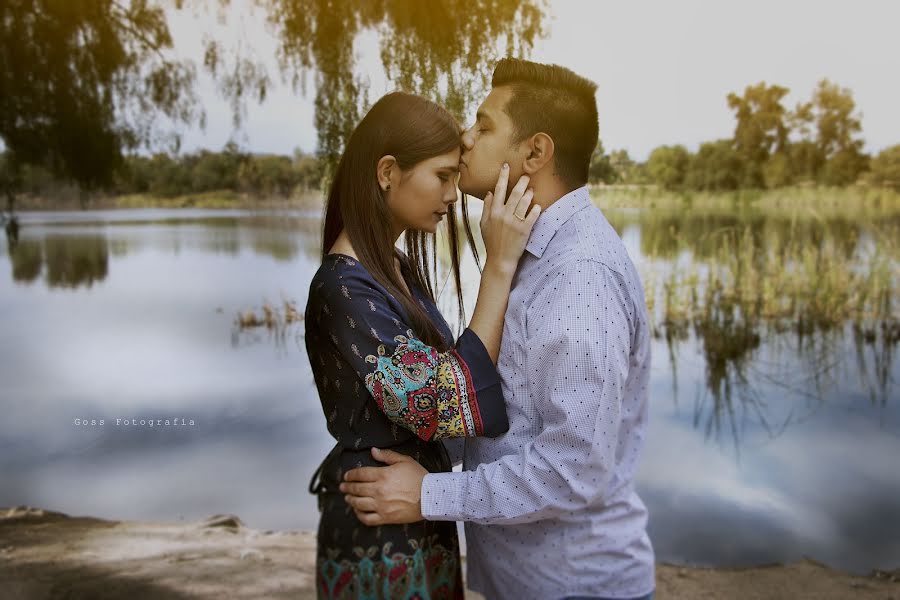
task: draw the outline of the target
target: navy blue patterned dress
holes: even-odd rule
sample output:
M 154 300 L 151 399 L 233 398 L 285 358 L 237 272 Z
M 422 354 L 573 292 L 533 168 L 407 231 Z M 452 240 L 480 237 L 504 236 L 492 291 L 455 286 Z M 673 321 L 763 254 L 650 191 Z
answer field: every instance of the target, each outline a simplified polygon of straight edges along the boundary
M 413 457 L 430 472 L 450 472 L 452 465 L 441 438 L 471 436 L 498 436 L 509 428 L 498 372 L 479 337 L 467 327 L 453 346 L 452 331 L 426 292 L 414 284 L 407 256 L 398 250 L 402 273 L 409 288 L 433 320 L 451 349 L 442 353 L 418 339 L 402 306 L 354 257 L 335 253 L 327 255 L 311 282 L 305 316 L 305 344 L 330 434 L 337 442 L 314 475 L 309 490 L 318 495 L 320 515 L 317 543 L 317 589 L 319 598 L 386 599 L 463 599 L 463 590 L 456 523 L 446 521 L 421 521 L 413 524 L 372 527 L 361 524 L 337 487 L 346 471 L 359 466 L 385 466 L 371 458 L 371 447 L 387 448 Z

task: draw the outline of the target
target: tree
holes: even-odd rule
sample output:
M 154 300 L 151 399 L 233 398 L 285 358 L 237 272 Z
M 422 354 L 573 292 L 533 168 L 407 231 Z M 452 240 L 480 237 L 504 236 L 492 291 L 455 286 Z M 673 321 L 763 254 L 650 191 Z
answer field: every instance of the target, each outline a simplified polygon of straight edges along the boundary
M 620 182 L 632 183 L 634 177 L 635 161 L 631 159 L 626 149 L 619 149 L 611 152 L 609 160 L 612 167 L 615 171 L 616 175 L 616 180 Z
M 855 182 L 860 174 L 867 168 L 867 159 L 862 151 L 864 141 L 856 135 L 861 131 L 861 118 L 855 112 L 855 103 L 849 88 L 842 88 L 826 79 L 822 79 L 814 93 L 813 103 L 817 136 L 816 143 L 824 162 L 821 179 L 825 183 L 832 185 L 844 185 Z
M 618 179 L 618 174 L 611 162 L 610 156 L 605 153 L 602 142 L 598 140 L 597 146 L 592 154 L 588 174 L 588 179 L 590 183 L 603 183 L 608 184 L 615 183 Z
M 900 144 L 889 147 L 883 150 L 871 160 L 869 173 L 867 179 L 870 184 L 894 189 L 896 191 L 900 192 Z
M 187 161 L 191 166 L 191 191 L 198 192 L 227 189 L 232 190 L 237 189 L 238 173 L 241 165 L 248 161 L 249 157 L 240 151 L 237 145 L 233 142 L 228 142 L 222 152 L 216 153 L 203 150 L 193 157 L 188 157 Z
M 5 182 L 15 182 L 22 165 L 46 165 L 56 175 L 75 182 L 85 191 L 110 184 L 114 170 L 122 165 L 122 150 L 150 140 L 156 119 L 161 115 L 179 124 L 194 122 L 198 117 L 193 90 L 195 71 L 189 63 L 170 59 L 164 52 L 173 45 L 162 9 L 147 2 L 129 2 L 126 6 L 114 0 L 6 0 L 0 4 L 0 133 L 7 150 Z M 9 210 L 13 211 L 15 187 L 12 183 L 5 188 Z
M 741 187 L 761 187 L 764 183 L 764 167 L 773 152 L 783 150 L 788 139 L 787 112 L 781 102 L 789 89 L 775 85 L 769 86 L 764 81 L 752 86 L 746 86 L 743 97 L 731 92 L 727 97 L 728 106 L 735 111 L 737 121 L 733 139 L 734 146 L 742 162 Z
M 647 162 L 647 171 L 654 182 L 663 188 L 671 190 L 681 187 L 684 181 L 690 161 L 690 154 L 684 146 L 675 145 L 673 146 L 660 146 L 652 151 Z
M 742 163 L 730 139 L 724 139 L 716 141 L 703 143 L 696 154 L 692 157 L 685 178 L 685 187 L 695 190 L 734 190 L 739 187 L 742 174 Z
M 177 153 L 180 125 L 206 122 L 195 93 L 196 68 L 191 61 L 174 59 L 165 6 L 181 10 L 185 0 L 5 0 L 0 3 L 0 137 L 8 150 L 0 180 L 11 210 L 22 165 L 46 165 L 55 175 L 75 182 L 87 191 L 112 184 L 115 171 L 124 166 L 123 155 L 143 147 L 155 152 L 163 142 Z M 357 72 L 353 46 L 361 30 L 372 30 L 380 39 L 382 63 L 389 81 L 398 88 L 423 94 L 444 103 L 460 120 L 487 85 L 494 61 L 502 55 L 526 56 L 537 37 L 545 34 L 540 0 L 435 0 L 427 3 L 414 0 L 256 0 L 279 39 L 278 61 L 282 75 L 305 94 L 307 73 L 315 73 L 315 121 L 318 133 L 318 151 L 327 172 L 335 165 L 348 136 L 369 103 L 367 77 Z M 212 75 L 221 94 L 231 103 L 235 125 L 239 126 L 248 99 L 264 100 L 271 81 L 265 68 L 251 56 L 253 44 L 237 43 L 233 49 L 209 37 L 204 46 L 203 67 Z M 161 131 L 160 120 L 173 123 L 173 132 Z M 217 0 L 224 17 L 230 0 Z M 208 1 L 194 3 L 208 10 Z
M 463 120 L 475 99 L 481 97 L 488 83 L 494 62 L 502 55 L 525 57 L 530 51 L 536 38 L 545 35 L 543 14 L 539 0 L 433 0 L 426 2 L 410 0 L 262 0 L 268 11 L 268 20 L 280 41 L 278 57 L 281 70 L 295 88 L 305 92 L 306 74 L 313 71 L 315 79 L 315 124 L 318 135 L 318 154 L 323 163 L 324 178 L 328 178 L 335 167 L 348 137 L 370 103 L 367 78 L 355 71 L 354 43 L 360 31 L 369 30 L 378 34 L 382 64 L 388 79 L 396 88 L 427 96 L 445 105 L 458 119 Z M 217 57 L 216 47 L 212 45 L 209 55 Z
M 850 89 L 840 87 L 826 79 L 822 79 L 818 83 L 809 102 L 799 104 L 791 115 L 792 127 L 801 140 L 791 152 L 791 157 L 799 174 L 803 177 L 831 185 L 844 185 L 855 182 L 859 176 L 867 167 L 868 160 L 862 151 L 863 140 L 857 136 L 861 130 L 861 118 L 855 111 L 855 104 Z
M 305 190 L 319 189 L 322 182 L 323 172 L 322 163 L 314 155 L 306 154 L 299 149 L 295 149 L 293 161 L 294 170 L 298 173 L 298 184 Z
M 238 178 L 241 189 L 266 197 L 276 196 L 289 197 L 300 178 L 300 173 L 294 169 L 291 159 L 285 156 L 267 155 L 251 157 L 241 165 Z

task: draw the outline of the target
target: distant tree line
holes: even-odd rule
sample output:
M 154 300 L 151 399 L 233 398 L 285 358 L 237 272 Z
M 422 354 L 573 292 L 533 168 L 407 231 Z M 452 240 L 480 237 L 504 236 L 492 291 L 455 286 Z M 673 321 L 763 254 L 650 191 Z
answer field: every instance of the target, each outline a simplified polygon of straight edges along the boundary
M 810 101 L 800 103 L 791 111 L 781 104 L 789 89 L 763 83 L 747 87 L 742 96 L 732 93 L 727 96 L 728 105 L 735 112 L 736 124 L 733 137 L 702 143 L 694 153 L 682 145 L 666 145 L 655 148 L 644 163 L 633 160 L 624 149 L 607 153 L 600 141 L 593 154 L 589 172 L 590 183 L 654 184 L 668 190 L 703 191 L 772 188 L 801 184 L 840 186 L 861 182 L 900 190 L 900 145 L 892 146 L 871 157 L 864 153 L 860 119 L 850 91 L 825 80 L 820 81 Z M 296 150 L 293 155 L 251 154 L 230 141 L 220 152 L 204 150 L 178 155 L 159 153 L 152 155 L 126 154 L 104 189 L 115 194 L 142 194 L 163 198 L 214 191 L 232 191 L 256 197 L 288 197 L 299 191 L 319 190 L 326 175 L 327 160 Z M 17 180 L 6 184 L 32 196 L 55 197 L 73 185 L 72 180 L 45 166 L 24 164 L 15 169 Z M 0 178 L 13 171 L 3 168 L 9 153 L 0 153 Z
M 791 111 L 781 103 L 789 88 L 762 82 L 747 87 L 742 96 L 731 92 L 727 97 L 728 106 L 735 112 L 736 122 L 733 137 L 702 143 L 695 153 L 680 145 L 666 145 L 655 148 L 644 163 L 634 162 L 623 149 L 606 154 L 601 141 L 594 152 L 589 175 L 592 183 L 611 183 L 655 184 L 667 190 L 724 190 L 772 188 L 801 184 L 844 186 L 861 181 L 900 190 L 900 145 L 891 146 L 872 158 L 864 153 L 860 118 L 850 91 L 824 79 L 818 83 L 810 101 L 800 103 Z
M 156 197 L 170 197 L 214 191 L 232 191 L 258 197 L 289 197 L 296 192 L 319 189 L 322 177 L 322 163 L 315 156 L 298 150 L 291 156 L 264 154 L 251 154 L 240 150 L 236 144 L 230 142 L 219 152 L 204 150 L 177 156 L 161 153 L 150 156 L 134 154 L 125 156 L 122 164 L 114 175 L 107 189 L 114 194 L 144 194 Z M 71 184 L 54 176 L 51 170 L 38 166 L 26 166 L 21 169 L 20 191 L 35 196 L 54 197 Z M 6 159 L 5 155 L 0 155 L 0 162 Z

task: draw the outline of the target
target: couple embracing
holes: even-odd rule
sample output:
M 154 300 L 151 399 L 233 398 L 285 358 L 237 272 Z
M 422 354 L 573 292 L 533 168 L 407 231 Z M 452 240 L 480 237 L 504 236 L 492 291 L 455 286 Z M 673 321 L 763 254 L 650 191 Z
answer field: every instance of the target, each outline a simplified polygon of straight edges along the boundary
M 640 279 L 618 235 L 590 199 L 586 185 L 590 158 L 599 138 L 594 84 L 563 67 L 503 58 L 494 69 L 491 91 L 479 107 L 474 124 L 464 131 L 444 108 L 423 98 L 398 91 L 377 101 L 352 133 L 328 193 L 321 264 L 311 282 L 305 316 L 307 351 L 328 429 L 337 442 L 314 475 L 309 490 L 318 495 L 320 518 L 317 541 L 316 583 L 318 598 L 458 599 L 464 595 L 456 521 L 465 522 L 468 586 L 491 600 L 650 599 L 655 586 L 653 549 L 646 532 L 647 512 L 633 485 L 647 424 L 650 347 L 647 313 Z M 429 266 L 435 255 L 434 232 L 445 222 L 460 315 L 464 313 L 459 271 L 457 192 L 462 191 L 462 225 L 474 250 L 465 195 L 484 200 L 479 226 L 486 253 L 472 318 L 457 340 L 436 306 Z M 395 246 L 403 234 L 406 252 Z

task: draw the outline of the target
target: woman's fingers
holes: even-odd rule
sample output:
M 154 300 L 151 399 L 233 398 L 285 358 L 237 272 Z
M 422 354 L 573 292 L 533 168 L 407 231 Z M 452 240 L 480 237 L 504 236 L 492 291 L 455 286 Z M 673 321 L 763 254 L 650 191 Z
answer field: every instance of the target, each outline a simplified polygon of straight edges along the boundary
M 520 220 L 525 220 L 528 213 L 529 207 L 534 196 L 533 189 L 528 188 L 514 208 L 513 215 Z M 510 202 L 512 204 L 512 197 Z
M 492 208 L 494 212 L 492 214 L 497 215 L 501 213 L 506 199 L 506 194 L 508 185 L 509 169 L 509 165 L 506 162 L 501 168 L 497 183 L 494 191 L 493 198 L 500 200 L 497 202 L 492 202 Z
M 488 220 L 491 214 L 493 203 L 494 198 L 493 193 L 489 191 L 485 196 L 481 219 L 480 221 L 482 225 Z
M 522 175 L 512 190 L 509 197 L 504 207 L 508 213 L 513 213 L 516 209 L 526 190 L 531 178 L 527 175 Z
M 541 205 L 534 205 L 530 212 L 526 215 L 525 223 L 530 233 L 534 225 L 538 218 L 541 211 Z

